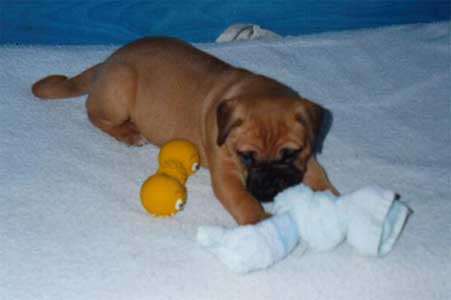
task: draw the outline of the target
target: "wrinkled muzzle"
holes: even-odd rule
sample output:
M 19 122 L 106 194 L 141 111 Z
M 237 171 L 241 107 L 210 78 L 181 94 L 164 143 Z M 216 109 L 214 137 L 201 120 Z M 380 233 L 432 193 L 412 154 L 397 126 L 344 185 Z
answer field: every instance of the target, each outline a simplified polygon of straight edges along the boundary
M 277 194 L 289 187 L 300 183 L 304 174 L 297 168 L 293 165 L 289 164 L 272 163 L 264 162 L 266 163 L 261 163 L 254 167 L 249 168 L 246 183 L 247 190 L 260 202 L 267 202 L 272 201 Z

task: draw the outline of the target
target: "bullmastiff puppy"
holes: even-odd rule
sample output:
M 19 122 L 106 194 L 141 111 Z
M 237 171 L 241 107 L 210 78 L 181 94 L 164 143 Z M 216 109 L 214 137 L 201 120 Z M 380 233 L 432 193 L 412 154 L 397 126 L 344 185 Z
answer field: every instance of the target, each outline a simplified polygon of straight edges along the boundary
M 287 187 L 303 182 L 316 190 L 328 190 L 337 193 L 323 169 L 315 158 L 326 113 L 325 109 L 297 94 L 294 90 L 275 80 L 228 64 L 184 42 L 170 38 L 145 38 L 133 42 L 119 49 L 104 61 L 71 78 L 60 75 L 51 75 L 36 82 L 32 88 L 33 95 L 43 99 L 58 99 L 88 94 L 86 105 L 88 117 L 94 125 L 118 140 L 129 145 L 141 145 L 147 141 L 159 146 L 174 138 L 186 138 L 198 145 L 202 165 L 210 170 L 214 193 L 225 208 L 239 224 L 249 224 L 258 222 L 267 216 L 260 202 L 271 201 L 276 194 Z

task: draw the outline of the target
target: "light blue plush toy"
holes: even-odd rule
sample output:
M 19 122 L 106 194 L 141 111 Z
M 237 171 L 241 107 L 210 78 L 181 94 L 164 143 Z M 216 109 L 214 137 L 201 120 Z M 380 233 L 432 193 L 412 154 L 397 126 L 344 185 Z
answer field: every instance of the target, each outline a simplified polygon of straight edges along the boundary
M 299 243 L 306 249 L 310 249 L 314 251 L 328 251 L 333 249 L 345 240 L 361 254 L 371 256 L 383 256 L 389 252 L 398 238 L 404 226 L 410 211 L 406 205 L 398 201 L 394 193 L 377 186 L 371 186 L 343 196 L 338 197 L 328 192 L 314 192 L 307 186 L 302 184 L 287 189 L 276 196 L 272 210 L 273 216 L 255 225 L 240 226 L 232 229 L 227 229 L 215 226 L 203 226 L 198 229 L 197 241 L 232 270 L 239 273 L 245 273 L 266 268 L 287 256 Z

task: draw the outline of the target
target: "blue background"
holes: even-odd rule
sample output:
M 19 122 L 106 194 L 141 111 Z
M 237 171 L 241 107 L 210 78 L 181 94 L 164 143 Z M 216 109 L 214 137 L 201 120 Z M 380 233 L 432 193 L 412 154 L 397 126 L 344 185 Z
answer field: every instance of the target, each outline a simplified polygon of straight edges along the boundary
M 153 1 L 116 1 L 30 0 L 26 1 L 0 0 L 0 43 L 33 44 L 121 44 L 145 35 L 165 35 L 177 37 L 194 42 L 205 42 L 212 41 L 228 26 L 234 23 L 255 23 L 283 35 L 295 35 L 318 32 L 382 26 L 382 25 L 450 20 L 450 0 L 336 0 L 320 1 L 304 0 L 274 1 L 262 0 L 240 1 L 207 1 L 203 0 Z

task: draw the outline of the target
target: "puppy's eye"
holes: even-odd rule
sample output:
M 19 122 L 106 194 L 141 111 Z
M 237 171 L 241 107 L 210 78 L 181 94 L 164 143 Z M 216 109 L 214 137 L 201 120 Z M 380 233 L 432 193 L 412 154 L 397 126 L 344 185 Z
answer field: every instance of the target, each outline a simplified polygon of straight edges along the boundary
M 255 152 L 251 151 L 241 152 L 242 151 L 237 151 L 237 154 L 243 164 L 247 167 L 251 166 L 254 164 L 255 160 Z
M 281 161 L 286 162 L 294 162 L 298 157 L 298 156 L 302 149 L 295 149 L 287 148 L 283 148 L 281 151 Z

